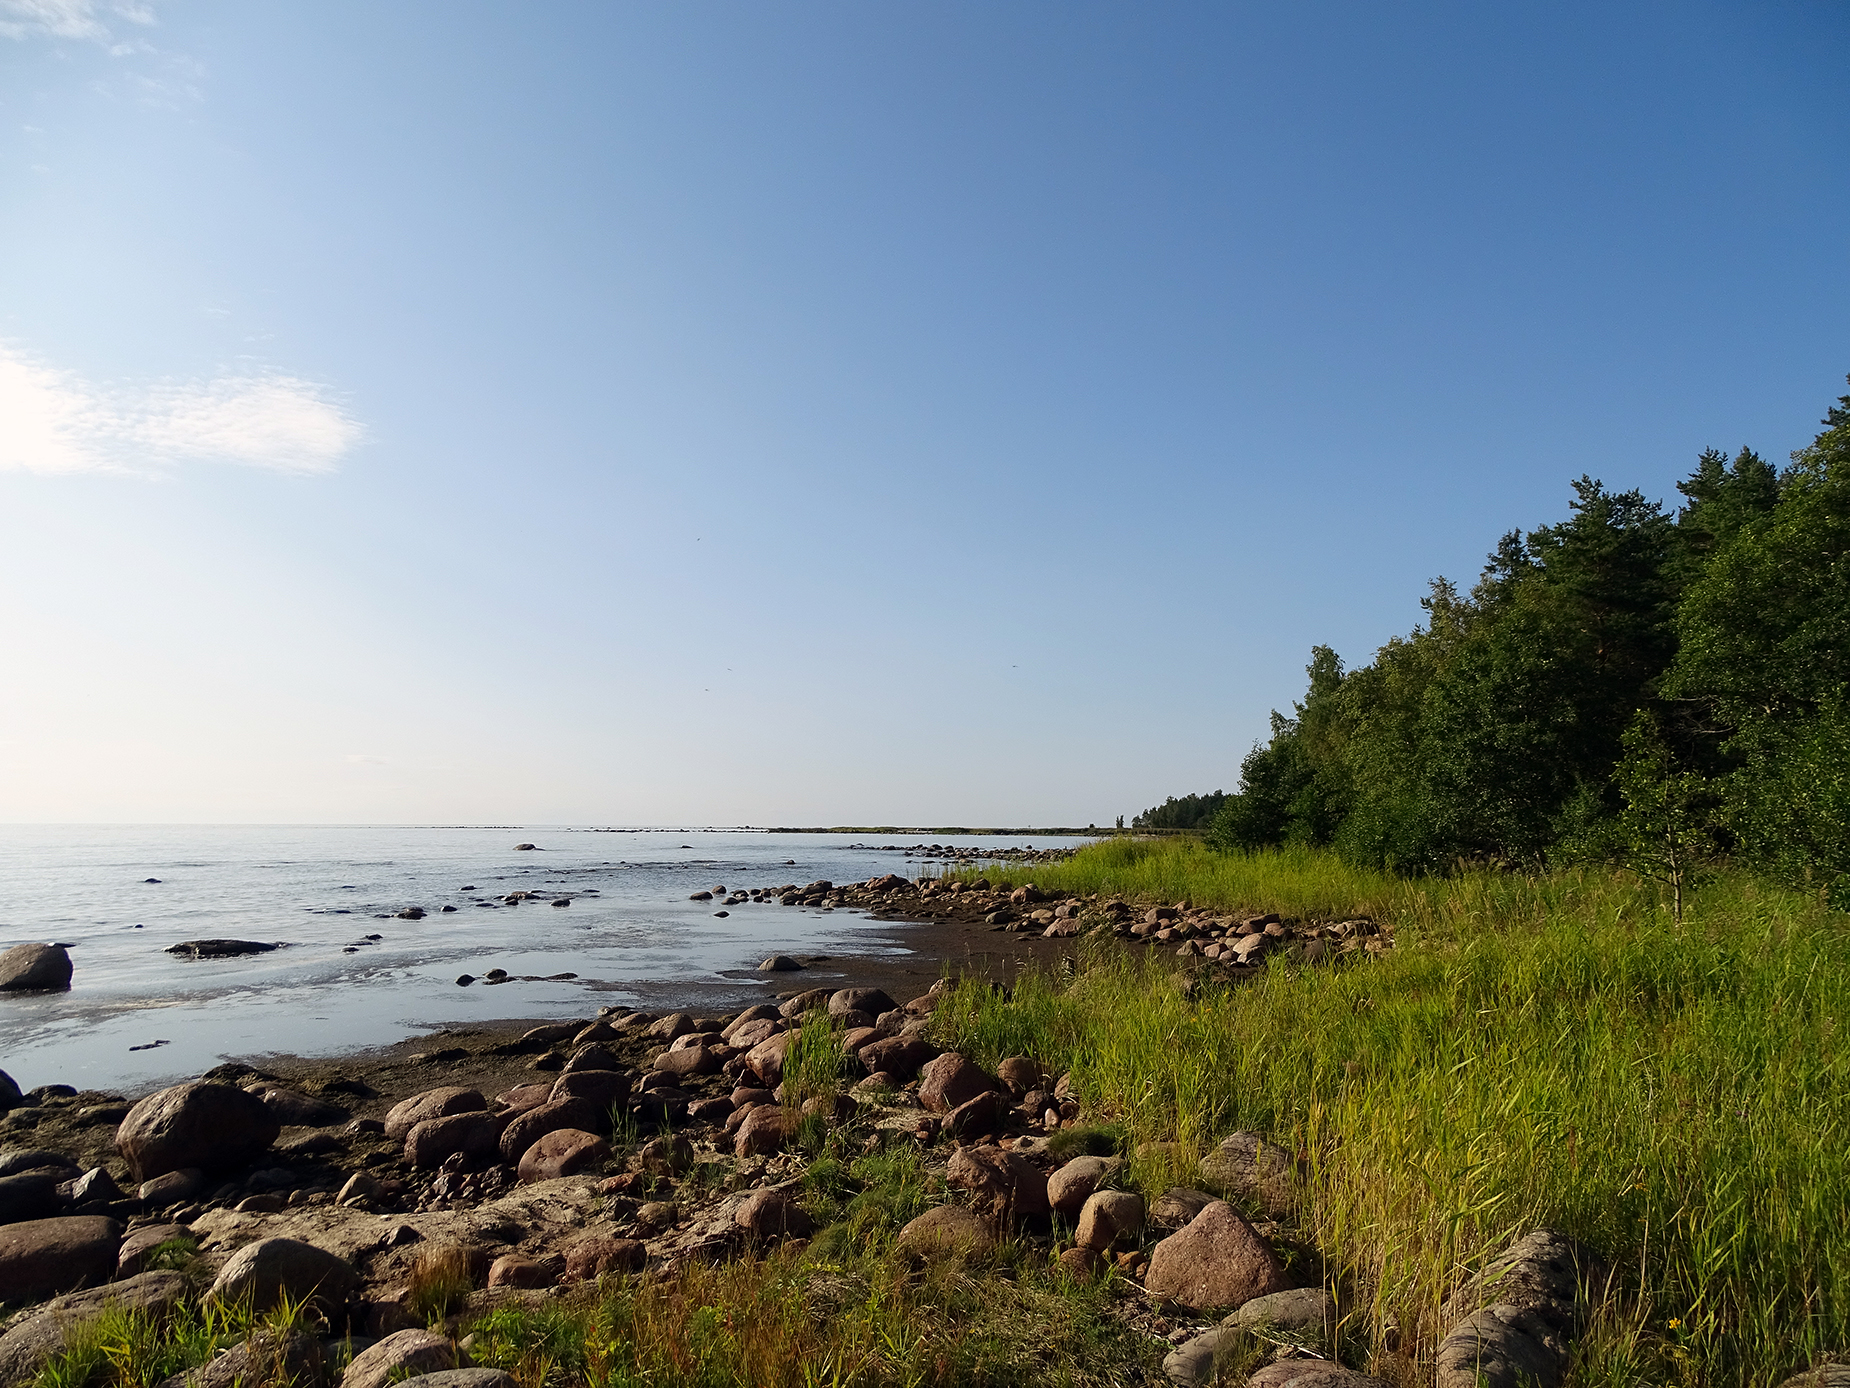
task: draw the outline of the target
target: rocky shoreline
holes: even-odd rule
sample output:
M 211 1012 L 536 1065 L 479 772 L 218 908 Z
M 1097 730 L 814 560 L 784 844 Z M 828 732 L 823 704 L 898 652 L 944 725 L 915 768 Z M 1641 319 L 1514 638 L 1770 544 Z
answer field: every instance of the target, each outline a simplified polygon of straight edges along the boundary
M 457 1028 L 360 1059 L 236 1062 L 137 1101 L 49 1085 L 24 1096 L 0 1079 L 0 1302 L 19 1309 L 0 1331 L 0 1386 L 26 1382 L 108 1302 L 166 1315 L 187 1297 L 313 1304 L 321 1324 L 262 1350 L 302 1381 L 366 1388 L 471 1364 L 467 1322 L 498 1305 L 591 1295 L 601 1277 L 671 1278 L 682 1265 L 789 1251 L 816 1233 L 800 1191 L 819 1139 L 916 1154 L 946 1197 L 898 1230 L 899 1257 L 964 1261 L 978 1277 L 1000 1240 L 1041 1252 L 1074 1279 L 1111 1278 L 1113 1315 L 1167 1351 L 1160 1372 L 1183 1388 L 1211 1383 L 1240 1335 L 1268 1350 L 1238 1369 L 1257 1388 L 1381 1388 L 1382 1381 L 1341 1366 L 1338 1352 L 1362 1330 L 1345 1288 L 1295 1230 L 1303 1176 L 1297 1156 L 1252 1133 L 1230 1133 L 1199 1161 L 1196 1181 L 1153 1200 L 1118 1186 L 1135 1154 L 1111 1150 L 1067 1079 L 1028 1056 L 1007 1057 L 991 1073 L 934 1040 L 933 1013 L 959 989 L 1008 986 L 974 972 L 939 979 L 901 1003 L 877 984 L 785 989 L 772 1001 L 714 1017 L 610 1008 L 572 1023 Z M 1069 954 L 1080 939 L 1175 955 L 1174 985 L 1188 992 L 1235 985 L 1277 953 L 1313 961 L 1380 953 L 1392 938 L 1368 920 L 1310 922 L 1096 898 L 1047 898 L 1034 888 L 888 876 L 853 885 L 758 890 L 757 899 L 944 922 Z M 1538 1229 L 1451 1297 L 1446 1338 L 1430 1350 L 1439 1388 L 1550 1388 L 1561 1381 L 1600 1266 L 1593 1252 Z M 226 1388 L 255 1364 L 247 1346 L 169 1383 Z M 512 1378 L 483 1369 L 426 1388 L 511 1388 Z

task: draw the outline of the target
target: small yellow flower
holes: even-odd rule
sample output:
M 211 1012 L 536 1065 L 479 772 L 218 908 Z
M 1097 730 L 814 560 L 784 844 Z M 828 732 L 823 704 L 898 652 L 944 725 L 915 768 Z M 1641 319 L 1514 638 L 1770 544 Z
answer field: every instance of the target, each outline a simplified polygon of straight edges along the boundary
M 1681 1327 L 1682 1323 L 1681 1318 L 1672 1318 L 1667 1323 L 1668 1328 L 1674 1330 Z

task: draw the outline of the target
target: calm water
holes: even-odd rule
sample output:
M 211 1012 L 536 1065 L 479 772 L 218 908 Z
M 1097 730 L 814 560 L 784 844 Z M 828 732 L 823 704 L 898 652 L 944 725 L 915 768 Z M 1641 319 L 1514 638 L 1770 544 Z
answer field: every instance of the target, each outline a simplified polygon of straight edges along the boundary
M 716 920 L 713 905 L 688 901 L 695 890 L 862 880 L 888 870 L 915 876 L 925 864 L 840 836 L 671 831 L 230 826 L 0 826 L 0 948 L 32 939 L 68 943 L 75 968 L 72 991 L 55 995 L 0 995 L 0 1066 L 26 1088 L 53 1082 L 129 1090 L 208 1069 L 225 1057 L 278 1052 L 321 1055 L 391 1043 L 443 1024 L 506 1018 L 584 1016 L 609 1003 L 731 1006 L 811 975 L 760 975 L 753 968 L 768 953 L 875 956 L 906 953 L 905 932 L 844 910 L 830 913 L 747 903 Z M 288 943 L 270 954 L 194 962 L 162 952 L 180 940 L 224 937 Z M 457 987 L 455 977 L 499 967 L 515 975 L 579 974 L 578 980 Z M 499 899 L 516 890 L 541 891 L 544 899 L 506 906 Z M 421 922 L 396 919 L 396 912 L 414 904 L 430 912 Z M 999 849 L 1019 841 L 986 837 L 958 841 Z M 928 842 L 884 835 L 868 845 Z M 514 851 L 525 840 L 543 851 Z

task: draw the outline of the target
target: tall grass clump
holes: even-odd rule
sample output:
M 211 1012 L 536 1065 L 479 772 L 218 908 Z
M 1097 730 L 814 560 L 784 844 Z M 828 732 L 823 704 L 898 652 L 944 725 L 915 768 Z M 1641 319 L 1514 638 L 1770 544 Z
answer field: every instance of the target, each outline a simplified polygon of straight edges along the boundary
M 1311 854 L 1273 853 L 1217 861 L 1196 845 L 1106 843 L 1032 876 L 1053 891 L 1119 892 L 1328 917 L 1363 910 L 1395 925 L 1399 943 L 1386 955 L 1331 969 L 1274 961 L 1253 982 L 1186 995 L 1169 980 L 1174 959 L 1101 951 L 1073 978 L 1023 978 L 1008 995 L 957 989 L 936 1014 L 939 1037 L 988 1064 L 1016 1052 L 1068 1069 L 1092 1113 L 1123 1123 L 1137 1140 L 1178 1140 L 1186 1163 L 1232 1129 L 1254 1129 L 1299 1152 L 1305 1171 L 1300 1220 L 1340 1281 L 1359 1293 L 1378 1333 L 1398 1325 L 1401 1344 L 1430 1352 L 1444 1296 L 1516 1234 L 1546 1223 L 1585 1239 L 1612 1260 L 1612 1280 L 1578 1357 L 1578 1381 L 1768 1385 L 1823 1352 L 1850 1349 L 1850 1249 L 1841 1212 L 1850 1206 L 1850 929 L 1810 899 L 1729 874 L 1700 892 L 1679 929 L 1651 892 L 1629 878 L 1593 871 L 1529 878 L 1488 873 L 1394 884 Z M 1173 1157 L 1133 1163 L 1133 1174 L 1154 1189 L 1181 1173 Z M 1343 902 L 1344 880 L 1373 892 Z
M 757 1388 L 875 1388 L 880 1385 L 1103 1385 L 1147 1381 L 1155 1366 L 1150 1344 L 1108 1315 L 1108 1290 L 1098 1285 L 1075 1285 L 1049 1268 L 1019 1267 L 1007 1278 L 982 1278 L 948 1263 L 906 1271 L 879 1242 L 869 1253 L 838 1258 L 783 1251 L 763 1260 L 744 1258 L 717 1265 L 688 1263 L 661 1280 L 623 1279 L 589 1303 L 499 1307 L 471 1324 L 476 1363 L 509 1371 L 523 1388 L 714 1388 L 733 1384 Z

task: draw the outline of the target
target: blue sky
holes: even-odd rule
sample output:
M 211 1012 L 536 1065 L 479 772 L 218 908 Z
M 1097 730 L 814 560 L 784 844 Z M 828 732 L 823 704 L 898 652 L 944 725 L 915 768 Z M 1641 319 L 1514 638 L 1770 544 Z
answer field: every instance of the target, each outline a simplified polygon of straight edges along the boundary
M 1327 641 L 1354 664 L 1415 622 L 1430 577 L 1472 578 L 1500 532 L 1559 520 L 1580 472 L 1667 498 L 1705 446 L 1783 454 L 1807 441 L 1850 370 L 1850 12 L 1839 5 L 709 5 L 263 4 L 0 0 L 0 640 L 0 818 L 15 820 L 717 823 L 1104 823 L 1177 793 L 1231 786 L 1269 711 L 1300 694 L 1309 646 Z

